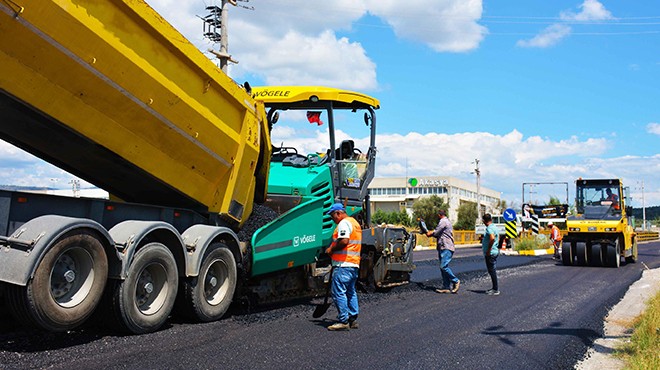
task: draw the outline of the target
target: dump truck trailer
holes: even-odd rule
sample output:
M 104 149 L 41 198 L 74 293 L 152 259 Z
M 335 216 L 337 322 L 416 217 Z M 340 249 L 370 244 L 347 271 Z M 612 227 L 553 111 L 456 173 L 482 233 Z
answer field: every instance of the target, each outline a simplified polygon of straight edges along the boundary
M 638 255 L 637 238 L 632 221 L 632 207 L 627 205 L 629 201 L 628 190 L 619 179 L 580 179 L 576 180 L 576 214 L 568 217 L 566 222 L 568 233 L 563 239 L 562 252 L 562 261 L 564 265 L 619 267 L 623 257 L 627 263 L 635 263 Z
M 79 326 L 96 312 L 130 334 L 156 331 L 173 311 L 204 322 L 221 318 L 233 300 L 245 296 L 266 301 L 309 294 L 321 290 L 331 262 L 325 252 L 334 226 L 325 211 L 338 200 L 365 225 L 361 280 L 381 287 L 405 283 L 414 267 L 410 259 L 415 237 L 395 228 L 369 228 L 367 185 L 372 178 L 375 158 L 375 112 L 380 102 L 366 95 L 328 88 L 304 87 L 285 101 L 272 101 L 235 83 L 143 1 L 106 1 L 0 2 L 0 129 L 0 138 L 110 192 L 110 200 L 61 197 L 24 192 L 0 191 L 0 294 L 15 317 L 23 322 L 49 331 L 66 331 Z M 334 141 L 334 126 L 326 151 L 300 155 L 295 148 L 272 147 L 269 132 L 277 120 L 276 110 L 323 109 L 330 118 L 336 110 L 363 112 L 371 138 L 363 156 L 355 147 L 350 157 Z

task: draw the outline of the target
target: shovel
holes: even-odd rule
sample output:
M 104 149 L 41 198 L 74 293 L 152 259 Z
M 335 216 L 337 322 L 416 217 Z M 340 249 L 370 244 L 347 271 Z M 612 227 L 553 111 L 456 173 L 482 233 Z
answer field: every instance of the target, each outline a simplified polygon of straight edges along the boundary
M 323 304 L 321 304 L 317 305 L 313 313 L 313 318 L 319 318 L 324 315 L 327 311 L 331 304 L 328 301 L 330 291 L 332 275 L 334 268 L 334 266 L 332 266 L 330 272 L 330 279 L 327 286 Z

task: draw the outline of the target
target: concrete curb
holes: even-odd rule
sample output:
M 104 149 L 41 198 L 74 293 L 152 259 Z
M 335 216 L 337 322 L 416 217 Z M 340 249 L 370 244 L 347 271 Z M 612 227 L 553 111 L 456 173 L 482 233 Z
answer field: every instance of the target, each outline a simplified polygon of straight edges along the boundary
M 550 249 L 529 250 L 517 251 L 501 250 L 502 254 L 507 255 L 518 255 L 533 256 L 546 255 L 553 254 L 554 252 L 554 248 L 548 248 Z
M 616 348 L 629 341 L 632 334 L 630 327 L 634 319 L 642 314 L 646 308 L 647 301 L 660 291 L 660 267 L 652 270 L 648 269 L 644 271 L 641 278 L 631 285 L 621 301 L 614 306 L 605 318 L 604 329 L 604 337 L 596 339 L 592 347 L 587 352 L 582 360 L 576 364 L 575 369 L 580 370 L 601 370 L 620 369 L 624 368 L 624 362 L 614 357 L 613 353 Z

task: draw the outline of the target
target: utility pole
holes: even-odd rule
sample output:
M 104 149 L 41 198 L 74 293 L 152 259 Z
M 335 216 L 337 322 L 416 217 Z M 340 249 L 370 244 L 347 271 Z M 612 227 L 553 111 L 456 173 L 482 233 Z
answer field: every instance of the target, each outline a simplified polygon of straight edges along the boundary
M 641 183 L 642 199 L 643 221 L 643 230 L 645 231 L 647 230 L 646 223 L 645 203 L 644 185 L 644 182 L 642 179 Z
M 80 180 L 76 179 L 73 179 L 68 182 L 72 185 L 72 189 L 73 195 L 75 198 L 79 198 L 80 196 Z
M 212 0 L 211 4 L 205 8 L 210 13 L 205 17 L 200 17 L 204 22 L 204 26 L 203 33 L 204 37 L 215 43 L 220 43 L 220 49 L 216 50 L 212 48 L 207 50 L 218 58 L 221 70 L 226 74 L 229 62 L 236 64 L 239 62 L 233 59 L 228 51 L 228 30 L 227 26 L 228 20 L 228 10 L 230 5 L 247 9 L 254 10 L 254 8 L 242 5 L 238 5 L 236 1 L 249 2 L 249 0 L 221 0 L 221 7 L 214 5 Z
M 477 199 L 477 209 L 478 219 L 481 219 L 481 215 L 480 196 L 480 178 L 479 159 L 475 159 L 474 164 L 475 164 L 475 168 L 473 173 L 476 174 Z

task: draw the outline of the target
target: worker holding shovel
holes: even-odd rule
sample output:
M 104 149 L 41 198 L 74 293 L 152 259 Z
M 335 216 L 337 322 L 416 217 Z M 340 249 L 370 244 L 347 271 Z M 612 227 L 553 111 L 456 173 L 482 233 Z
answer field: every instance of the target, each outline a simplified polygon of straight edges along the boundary
M 357 292 L 355 287 L 358 276 L 360 261 L 362 230 L 360 224 L 353 218 L 347 215 L 341 202 L 332 205 L 328 213 L 337 225 L 333 235 L 332 244 L 326 249 L 326 253 L 332 258 L 331 294 L 338 311 L 337 322 L 327 328 L 332 331 L 342 331 L 358 328 L 357 318 L 359 312 Z

